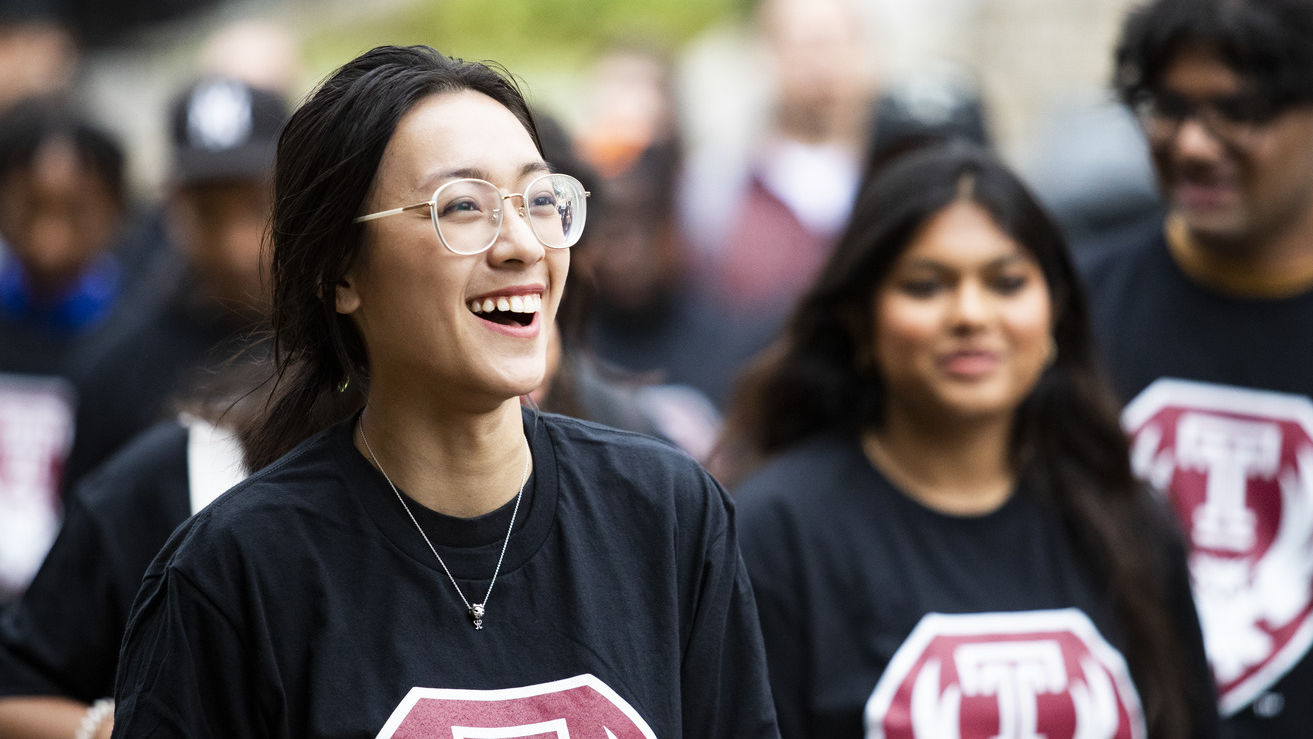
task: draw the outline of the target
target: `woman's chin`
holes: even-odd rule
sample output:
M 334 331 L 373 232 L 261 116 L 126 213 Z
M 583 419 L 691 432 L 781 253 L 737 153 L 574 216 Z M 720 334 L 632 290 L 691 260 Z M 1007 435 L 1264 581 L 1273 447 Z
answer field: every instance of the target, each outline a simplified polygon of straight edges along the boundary
M 539 390 L 544 384 L 546 373 L 542 366 L 538 366 L 537 371 L 530 371 L 515 373 L 507 377 L 504 384 L 508 398 L 514 397 L 520 398 L 532 395 L 536 396 L 540 394 Z

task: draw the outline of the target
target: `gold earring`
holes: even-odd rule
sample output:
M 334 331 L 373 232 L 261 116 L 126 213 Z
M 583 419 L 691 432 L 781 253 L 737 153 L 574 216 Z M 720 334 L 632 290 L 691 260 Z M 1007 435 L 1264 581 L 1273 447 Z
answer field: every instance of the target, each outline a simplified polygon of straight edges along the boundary
M 338 393 L 343 393 L 348 388 L 350 379 L 349 373 L 337 384 L 336 388 Z

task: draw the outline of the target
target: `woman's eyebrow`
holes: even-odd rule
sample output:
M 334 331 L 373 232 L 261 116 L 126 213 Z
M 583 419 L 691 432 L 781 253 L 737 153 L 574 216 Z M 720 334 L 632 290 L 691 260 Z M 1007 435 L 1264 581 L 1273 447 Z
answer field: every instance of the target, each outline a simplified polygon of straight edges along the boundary
M 436 189 L 442 182 L 453 179 L 470 178 L 491 181 L 491 174 L 482 168 L 474 167 L 463 167 L 455 169 L 442 171 L 433 174 L 421 181 L 418 189 Z M 531 174 L 552 172 L 547 163 L 542 161 L 527 162 L 520 167 L 517 178 L 522 179 Z
M 531 174 L 542 173 L 549 173 L 555 171 L 544 161 L 528 162 L 521 167 L 520 174 L 521 179 Z

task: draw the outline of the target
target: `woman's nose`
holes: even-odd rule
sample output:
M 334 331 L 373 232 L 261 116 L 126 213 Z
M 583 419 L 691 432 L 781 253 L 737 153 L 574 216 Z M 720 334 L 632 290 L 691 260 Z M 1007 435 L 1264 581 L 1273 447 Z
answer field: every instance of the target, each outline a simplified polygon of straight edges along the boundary
M 512 195 L 507 197 L 506 207 L 502 214 L 502 220 L 496 241 L 489 250 L 489 257 L 496 261 L 518 261 L 526 263 L 533 263 L 544 258 L 546 249 L 532 229 L 525 209 L 521 206 L 511 205 L 510 198 L 523 196 Z
M 986 321 L 989 313 L 989 299 L 982 286 L 971 280 L 966 280 L 959 284 L 954 292 L 950 306 L 950 320 L 956 326 L 974 326 L 979 325 Z

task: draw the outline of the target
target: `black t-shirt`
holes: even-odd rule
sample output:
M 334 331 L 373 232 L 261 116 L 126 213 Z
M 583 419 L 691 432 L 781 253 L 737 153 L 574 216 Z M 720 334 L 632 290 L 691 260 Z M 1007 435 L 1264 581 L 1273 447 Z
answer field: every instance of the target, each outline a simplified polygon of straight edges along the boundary
M 23 598 L 0 614 L 0 695 L 61 695 L 87 702 L 112 694 L 118 649 L 131 604 L 148 565 L 175 527 L 189 515 L 186 427 L 169 422 L 146 431 L 85 480 L 67 500 L 64 522 L 56 541 Z
M 1311 396 L 1313 390 L 1313 291 L 1282 299 L 1248 299 L 1228 296 L 1208 289 L 1189 279 L 1172 258 L 1160 228 L 1138 240 L 1085 254 L 1080 265 L 1087 288 L 1093 327 L 1114 385 L 1124 402 L 1129 402 L 1155 380 L 1167 377 Z
M 1094 327 L 1114 383 L 1126 404 L 1122 419 L 1133 445 L 1132 460 L 1137 473 L 1167 493 L 1187 535 L 1195 594 L 1226 727 L 1240 737 L 1305 736 L 1313 724 L 1313 452 L 1313 291 L 1280 299 L 1247 299 L 1218 293 L 1191 281 L 1173 260 L 1160 227 L 1144 237 L 1088 255 L 1081 266 L 1087 282 Z
M 834 434 L 817 437 L 783 453 L 735 490 L 741 544 L 758 602 L 782 736 L 787 737 L 938 736 L 1137 736 L 1131 726 L 1143 727 L 1142 701 L 1119 649 L 1124 634 L 1069 540 L 1056 514 L 1021 488 L 995 512 L 979 516 L 950 516 L 928 509 L 899 491 L 866 460 L 855 437 Z M 1192 648 L 1201 697 L 1194 709 L 1200 736 L 1211 736 L 1216 722 L 1180 549 L 1163 553 L 1177 568 L 1166 589 L 1169 612 L 1188 654 Z
M 125 636 L 117 683 L 116 736 L 305 736 L 330 737 L 431 735 L 464 725 L 468 736 L 503 736 L 514 725 L 526 736 L 566 731 L 575 736 L 684 737 L 772 736 L 776 735 L 755 608 L 735 540 L 729 501 L 718 485 L 687 456 L 656 440 L 548 414 L 525 414 L 534 466 L 481 630 L 475 630 L 448 578 L 382 476 L 354 449 L 349 422 L 325 431 L 227 493 L 179 528 L 148 571 Z M 502 547 L 512 505 L 470 521 L 443 516 L 410 501 L 410 507 L 470 601 L 482 600 Z

